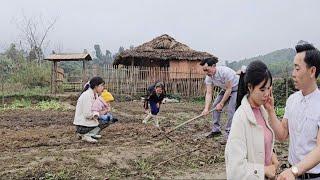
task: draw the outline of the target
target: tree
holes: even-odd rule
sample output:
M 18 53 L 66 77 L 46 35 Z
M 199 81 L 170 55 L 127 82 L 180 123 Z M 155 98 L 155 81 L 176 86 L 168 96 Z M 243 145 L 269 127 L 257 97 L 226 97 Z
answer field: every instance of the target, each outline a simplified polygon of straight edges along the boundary
M 17 49 L 16 48 L 15 44 L 12 43 L 9 48 L 9 49 L 6 50 L 5 54 L 7 57 L 8 58 L 14 61 L 18 61 L 19 57 L 19 53 Z
M 100 45 L 96 44 L 95 46 L 94 44 L 94 48 L 95 50 L 96 56 L 99 60 L 100 61 L 104 60 L 103 59 L 103 55 L 101 51 Z
M 46 46 L 48 46 L 49 42 L 47 39 L 49 33 L 53 28 L 57 20 L 57 18 L 53 19 L 49 21 L 45 22 L 41 16 L 37 17 L 38 18 L 32 17 L 28 17 L 24 15 L 23 15 L 21 19 L 16 22 L 19 29 L 20 30 L 23 42 L 26 44 L 27 48 L 30 51 L 34 51 L 30 54 L 35 54 L 38 64 L 40 64 L 44 57 L 43 51 Z
M 107 64 L 112 64 L 112 62 L 113 60 L 111 51 L 107 50 L 106 51 L 106 55 L 105 53 Z
M 37 59 L 37 54 L 35 53 L 37 53 L 35 49 L 31 49 L 29 52 L 27 59 L 27 60 L 31 62 L 32 61 Z
M 124 47 L 120 46 L 118 52 L 119 53 L 123 52 L 125 50 Z

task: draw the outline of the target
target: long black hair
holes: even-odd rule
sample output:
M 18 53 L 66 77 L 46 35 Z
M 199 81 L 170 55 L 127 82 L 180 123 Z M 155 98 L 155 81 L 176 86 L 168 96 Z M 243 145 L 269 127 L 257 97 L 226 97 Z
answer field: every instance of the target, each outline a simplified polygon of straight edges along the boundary
M 105 82 L 101 77 L 97 76 L 95 77 L 93 77 L 84 87 L 83 92 L 82 90 L 81 94 L 90 88 L 93 89 L 97 86 L 99 86 L 101 84 L 105 84 Z
M 236 103 L 236 110 L 241 104 L 241 102 L 244 96 L 249 92 L 248 85 L 250 84 L 253 88 L 259 84 L 264 81 L 263 88 L 267 83 L 269 79 L 272 85 L 272 77 L 271 73 L 263 62 L 259 60 L 257 60 L 251 62 L 246 69 L 245 72 L 241 72 L 239 80 L 237 96 Z

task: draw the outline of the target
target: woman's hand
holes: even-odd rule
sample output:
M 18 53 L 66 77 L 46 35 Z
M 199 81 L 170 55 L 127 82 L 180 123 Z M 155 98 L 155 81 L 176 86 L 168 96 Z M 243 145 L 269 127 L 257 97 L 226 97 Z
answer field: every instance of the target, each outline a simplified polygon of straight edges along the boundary
M 265 176 L 266 176 L 271 179 L 274 178 L 275 178 L 276 172 L 276 166 L 274 165 L 270 165 L 268 166 L 264 166 Z
M 273 151 L 272 153 L 272 164 L 275 165 L 276 169 L 278 169 L 280 163 L 279 162 L 277 158 L 277 156 Z

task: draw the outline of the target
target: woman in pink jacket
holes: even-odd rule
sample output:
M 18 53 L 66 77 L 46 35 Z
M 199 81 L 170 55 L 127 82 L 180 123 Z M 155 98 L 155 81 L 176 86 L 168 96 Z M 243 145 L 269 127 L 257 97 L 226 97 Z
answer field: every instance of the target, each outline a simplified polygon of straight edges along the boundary
M 269 116 L 264 107 L 270 95 L 272 84 L 272 76 L 266 65 L 260 61 L 253 61 L 248 66 L 245 73 L 241 73 L 238 89 L 237 106 L 238 107 L 233 117 L 230 134 L 226 145 L 225 154 L 227 179 L 257 179 L 274 178 L 278 164 L 277 158 L 273 152 L 274 139 L 274 133 L 268 122 L 268 118 Z

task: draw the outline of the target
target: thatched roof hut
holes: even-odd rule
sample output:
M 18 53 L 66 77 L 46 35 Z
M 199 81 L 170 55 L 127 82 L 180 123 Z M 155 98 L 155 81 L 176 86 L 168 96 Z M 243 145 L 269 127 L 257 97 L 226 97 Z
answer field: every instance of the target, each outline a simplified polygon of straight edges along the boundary
M 204 59 L 211 58 L 216 58 L 216 57 L 206 52 L 195 51 L 186 45 L 177 41 L 172 37 L 166 34 L 157 37 L 150 41 L 143 44 L 132 49 L 128 49 L 116 56 L 114 63 L 116 65 L 121 64 L 127 66 L 147 66 L 166 67 L 170 67 L 171 64 L 170 61 L 196 61 L 198 62 Z

